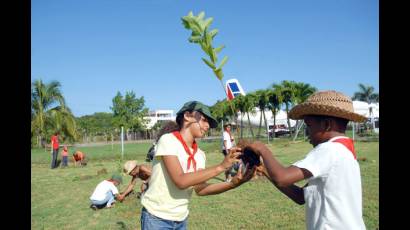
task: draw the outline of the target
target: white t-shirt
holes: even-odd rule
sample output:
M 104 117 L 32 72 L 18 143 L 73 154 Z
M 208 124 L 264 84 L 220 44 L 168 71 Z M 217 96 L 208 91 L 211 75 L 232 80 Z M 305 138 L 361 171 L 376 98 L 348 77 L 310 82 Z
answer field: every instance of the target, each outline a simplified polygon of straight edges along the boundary
M 308 179 L 308 186 L 304 188 L 304 194 L 306 209 L 306 225 L 308 230 L 315 229 L 349 230 L 362 229 L 366 229 L 362 217 L 362 199 L 361 178 L 359 164 L 350 150 L 342 144 L 332 141 L 339 138 L 348 138 L 340 136 L 331 139 L 327 142 L 317 145 L 304 159 L 293 164 L 295 166 L 309 170 L 313 176 Z
M 151 176 L 148 182 L 149 186 L 147 191 L 141 196 L 141 203 L 147 210 L 151 214 L 166 220 L 181 221 L 189 215 L 188 204 L 192 194 L 193 188 L 192 186 L 183 190 L 179 189 L 172 181 L 166 169 L 161 156 L 169 155 L 173 155 L 177 156 L 182 168 L 185 173 L 194 171 L 192 163 L 188 171 L 187 170 L 187 165 L 188 155 L 179 140 L 171 133 L 165 134 L 159 139 L 153 161 L 152 172 Z M 206 157 L 204 152 L 198 148 L 194 158 L 196 162 L 197 171 L 205 168 Z M 189 146 L 190 151 L 193 152 L 193 149 Z
M 117 194 L 118 194 L 118 190 L 114 183 L 107 180 L 104 180 L 98 184 L 90 198 L 92 200 L 98 200 L 100 201 L 105 199 L 108 193 L 112 192 L 114 195 Z
M 222 149 L 225 150 L 226 150 L 225 148 L 224 141 L 226 141 L 226 147 L 228 150 L 232 148 L 233 144 L 231 140 L 231 138 L 228 132 L 226 131 L 224 131 L 223 134 Z

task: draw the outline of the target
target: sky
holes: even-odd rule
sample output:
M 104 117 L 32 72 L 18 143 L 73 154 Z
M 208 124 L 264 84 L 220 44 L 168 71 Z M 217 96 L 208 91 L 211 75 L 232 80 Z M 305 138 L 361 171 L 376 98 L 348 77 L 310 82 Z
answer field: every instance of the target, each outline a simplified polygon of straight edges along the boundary
M 191 11 L 196 15 L 204 10 L 206 18 L 214 17 L 210 29 L 220 30 L 213 42 L 214 47 L 226 45 L 218 57 L 228 56 L 229 60 L 223 68 L 224 80 L 237 78 L 245 92 L 268 88 L 285 80 L 307 83 L 321 90 L 335 90 L 351 96 L 359 90 L 358 83 L 375 87 L 375 92 L 379 92 L 379 0 L 310 0 L 291 0 L 287 1 L 271 0 L 238 1 L 232 0 L 212 0 L 200 1 L 176 0 L 31 0 L 31 82 L 40 79 L 46 84 L 54 80 L 61 82 L 61 90 L 68 106 L 76 117 L 92 114 L 96 112 L 111 112 L 112 100 L 119 91 L 123 95 L 131 90 L 139 97 L 144 97 L 148 110 L 171 109 L 176 113 L 186 101 L 195 100 L 211 105 L 226 97 L 221 84 L 212 71 L 200 58 L 207 57 L 198 44 L 189 43 L 190 31 L 183 27 L 181 18 Z

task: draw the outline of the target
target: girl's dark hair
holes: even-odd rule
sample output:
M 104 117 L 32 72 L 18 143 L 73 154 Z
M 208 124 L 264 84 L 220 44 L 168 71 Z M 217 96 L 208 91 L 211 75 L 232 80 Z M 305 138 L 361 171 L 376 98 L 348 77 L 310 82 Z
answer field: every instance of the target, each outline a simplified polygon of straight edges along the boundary
M 176 131 L 180 130 L 180 126 L 177 122 L 173 121 L 169 121 L 165 123 L 164 123 L 159 131 L 157 135 L 156 142 L 159 140 L 162 135 Z

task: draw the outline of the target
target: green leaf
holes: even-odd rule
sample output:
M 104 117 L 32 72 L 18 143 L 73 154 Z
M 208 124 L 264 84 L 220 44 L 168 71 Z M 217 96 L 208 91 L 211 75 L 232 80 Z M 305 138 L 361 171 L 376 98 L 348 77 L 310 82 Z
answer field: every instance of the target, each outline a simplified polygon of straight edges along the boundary
M 209 27 L 213 20 L 213 18 L 211 17 L 207 19 L 204 21 L 204 28 L 207 29 L 209 28 L 207 27 Z
M 189 39 L 190 42 L 193 43 L 197 43 L 201 41 L 202 37 L 200 36 L 191 36 Z
M 225 64 L 227 62 L 228 58 L 226 55 L 222 60 L 218 68 L 218 69 L 222 69 L 222 68 Z
M 218 79 L 221 80 L 223 79 L 223 74 L 222 69 L 218 68 L 214 70 L 214 72 Z
M 217 54 L 219 54 L 222 49 L 225 48 L 225 45 L 222 45 L 214 49 L 214 52 Z
M 215 37 L 218 32 L 218 29 L 214 29 L 208 33 L 210 34 L 210 35 L 212 39 Z
M 189 17 L 193 17 L 193 13 L 194 12 L 190 11 L 187 16 Z
M 182 22 L 182 23 L 184 26 L 184 28 L 189 29 L 190 29 L 190 26 L 188 20 L 187 21 L 186 16 L 185 16 L 181 18 Z
M 209 46 L 208 47 L 207 54 L 209 55 L 212 62 L 215 63 L 217 62 L 216 54 L 215 54 L 211 45 Z M 207 37 L 208 39 L 208 36 Z
M 215 65 L 208 60 L 204 58 L 201 59 L 211 68 L 214 69 L 216 68 Z
M 198 14 L 197 18 L 200 22 L 204 17 L 205 15 L 204 11 L 202 11 Z
M 198 43 L 200 44 L 203 51 L 207 54 L 208 52 L 207 53 L 208 47 L 204 41 L 202 41 Z

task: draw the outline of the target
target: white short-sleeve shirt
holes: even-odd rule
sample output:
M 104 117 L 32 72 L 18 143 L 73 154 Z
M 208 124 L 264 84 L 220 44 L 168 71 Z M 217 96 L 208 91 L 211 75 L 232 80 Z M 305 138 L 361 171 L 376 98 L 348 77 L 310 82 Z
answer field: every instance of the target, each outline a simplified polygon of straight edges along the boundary
M 224 145 L 224 141 L 226 141 L 226 146 L 227 150 L 231 149 L 233 145 L 232 140 L 231 142 L 231 137 L 227 131 L 224 131 L 223 134 L 222 149 L 225 150 L 226 150 Z
M 163 219 L 175 221 L 182 221 L 189 215 L 188 204 L 192 194 L 193 188 L 192 186 L 183 190 L 179 189 L 173 182 L 168 174 L 162 159 L 162 156 L 169 155 L 173 155 L 177 156 L 182 168 L 185 173 L 194 171 L 192 164 L 187 172 L 187 165 L 188 155 L 179 140 L 171 133 L 165 134 L 158 140 L 157 149 L 152 164 L 152 173 L 148 183 L 150 188 L 142 195 L 141 204 L 146 208 L 148 212 Z M 197 170 L 204 169 L 206 159 L 205 154 L 199 147 L 194 157 L 196 164 Z M 190 147 L 189 147 L 191 152 L 194 150 Z
M 114 184 L 114 183 L 107 180 L 104 180 L 98 184 L 90 198 L 91 200 L 95 200 L 100 201 L 105 199 L 107 195 L 107 193 L 111 193 L 111 191 L 114 195 L 119 193 L 117 188 Z
M 306 209 L 306 223 L 307 229 L 321 229 L 343 230 L 366 229 L 362 217 L 362 198 L 361 177 L 359 165 L 351 151 L 341 143 L 333 142 L 332 141 L 339 138 L 348 138 L 340 136 L 335 137 L 324 143 L 317 145 L 304 159 L 293 164 L 295 166 L 309 170 L 313 176 L 308 179 L 308 186 L 304 188 L 304 194 Z

